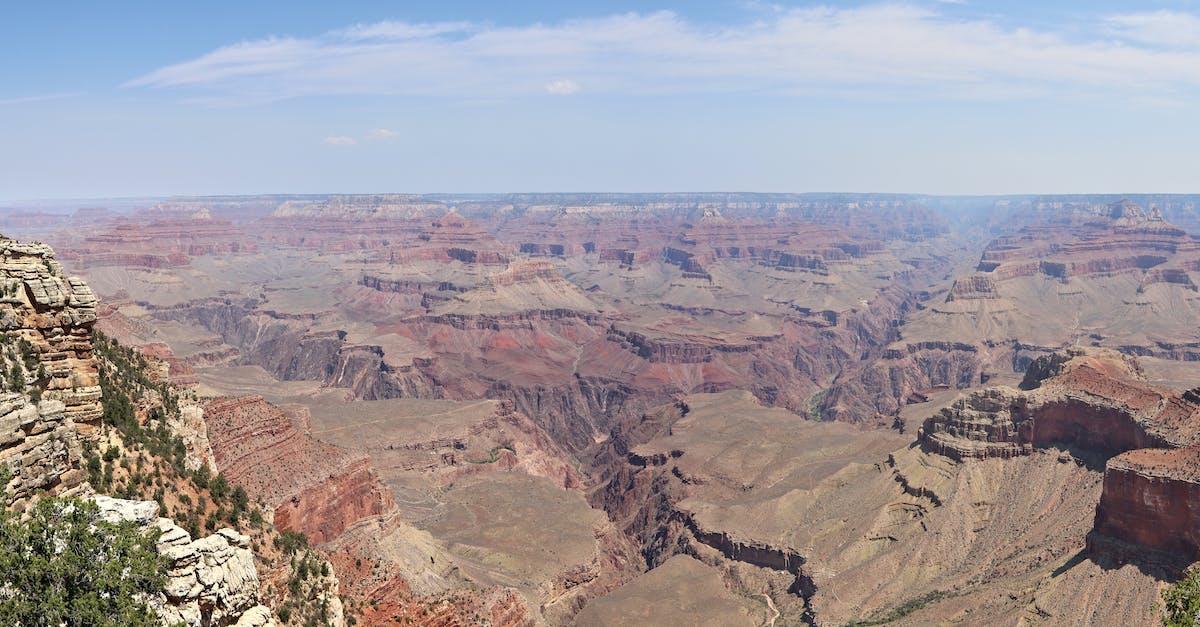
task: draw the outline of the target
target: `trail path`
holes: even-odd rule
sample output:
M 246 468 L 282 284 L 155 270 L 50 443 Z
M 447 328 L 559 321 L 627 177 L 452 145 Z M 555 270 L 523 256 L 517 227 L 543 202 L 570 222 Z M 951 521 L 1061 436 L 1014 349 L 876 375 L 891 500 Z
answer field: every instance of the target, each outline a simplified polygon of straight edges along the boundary
M 765 594 L 761 594 L 766 601 L 768 605 L 772 612 L 774 612 L 774 616 L 767 622 L 768 627 L 774 627 L 776 620 L 782 615 L 775 606 L 770 596 L 764 593 Z

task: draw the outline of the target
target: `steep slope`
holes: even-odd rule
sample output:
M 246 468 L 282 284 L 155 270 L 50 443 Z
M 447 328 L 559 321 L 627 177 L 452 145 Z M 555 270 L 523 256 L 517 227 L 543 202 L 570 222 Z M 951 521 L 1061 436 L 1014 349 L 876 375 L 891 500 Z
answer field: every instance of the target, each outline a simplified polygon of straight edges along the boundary
M 222 398 L 205 401 L 203 409 L 216 466 L 232 483 L 245 487 L 250 496 L 272 508 L 275 525 L 281 529 L 304 533 L 310 541 L 319 544 L 333 540 L 358 521 L 382 514 L 393 506 L 390 496 L 382 490 L 366 456 L 321 443 L 302 433 L 282 411 L 257 396 L 232 399 Z
M 1191 398 L 1147 386 L 1137 362 L 1116 352 L 1089 348 L 1055 355 L 1033 364 L 1023 390 L 996 388 L 975 392 L 927 419 L 916 444 L 827 423 L 813 424 L 725 395 L 686 398 L 680 405 L 662 407 L 626 430 L 628 440 L 611 443 L 606 482 L 592 497 L 638 540 L 652 565 L 681 552 L 718 567 L 727 585 L 744 592 L 769 595 L 785 619 L 840 625 L 854 619 L 924 625 L 931 622 L 1085 624 L 1100 620 L 1139 624 L 1151 618 L 1160 582 L 1171 579 L 1182 565 L 1177 557 L 1195 555 L 1190 508 L 1167 505 L 1194 500 L 1194 449 L 1134 451 L 1107 458 L 1143 445 L 1180 446 L 1194 442 L 1199 408 Z

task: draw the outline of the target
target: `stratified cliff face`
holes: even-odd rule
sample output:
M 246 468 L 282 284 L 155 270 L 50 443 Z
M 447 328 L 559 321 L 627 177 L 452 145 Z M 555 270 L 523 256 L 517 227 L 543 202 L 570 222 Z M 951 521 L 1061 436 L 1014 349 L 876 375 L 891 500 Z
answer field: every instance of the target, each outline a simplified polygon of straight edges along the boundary
M 917 436 L 928 449 L 960 460 L 968 458 L 1009 457 L 1031 453 L 1034 448 L 1058 443 L 1109 454 L 1150 447 L 1176 447 L 1192 444 L 1200 435 L 1195 418 L 1200 412 L 1200 399 L 1150 387 L 1133 358 L 1105 349 L 1079 348 L 1036 360 L 1029 369 L 1021 390 L 1005 387 L 990 388 L 969 394 L 925 421 Z
M 44 400 L 38 404 L 33 404 L 25 393 L 0 393 L 0 461 L 13 470 L 14 477 L 6 488 L 18 507 L 41 491 L 66 494 L 73 494 L 86 486 L 86 473 L 81 470 L 81 450 L 77 428 L 65 415 L 64 406 L 60 401 Z
M 1200 396 L 1192 390 L 1181 395 L 1149 386 L 1136 359 L 1104 349 L 1074 349 L 1035 360 L 1028 370 L 1020 390 L 1004 387 L 988 388 L 963 397 L 926 420 L 918 435 L 925 449 L 960 460 L 1024 456 L 1046 446 L 1073 447 L 1108 456 L 1090 544 L 1094 552 L 1104 553 L 1115 540 L 1187 556 L 1191 561 L 1200 557 L 1200 414 Z
M 318 442 L 300 432 L 282 411 L 259 396 L 210 400 L 204 406 L 209 438 L 218 469 L 234 484 L 244 486 L 252 498 L 260 498 L 274 509 L 274 523 L 279 529 L 305 532 L 314 543 L 324 543 L 336 538 L 358 520 L 381 514 L 392 506 L 390 494 L 382 490 L 366 456 Z
M 6 375 L 15 367 L 20 375 L 15 381 L 9 376 L 5 386 L 11 392 L 0 395 L 0 460 L 14 472 L 7 490 L 20 503 L 39 491 L 73 493 L 83 486 L 86 475 L 80 471 L 80 438 L 95 440 L 99 435 L 101 411 L 98 373 L 91 340 L 91 328 L 95 320 L 96 297 L 81 279 L 65 277 L 50 248 L 41 244 L 26 244 L 0 237 L 0 333 L 5 334 L 0 355 Z M 42 399 L 37 403 L 29 396 L 31 392 Z
M 0 332 L 12 333 L 28 341 L 50 377 L 41 384 L 45 389 L 44 398 L 60 399 L 65 405 L 65 413 L 86 438 L 93 433 L 101 415 L 98 372 L 93 353 L 91 330 L 96 320 L 96 296 L 81 278 L 65 276 L 62 266 L 54 258 L 54 251 L 44 244 L 27 244 L 0 238 L 0 279 L 3 283 L 5 296 L 0 297 Z
M 1074 345 L 1089 345 L 1174 360 L 1194 360 L 1200 353 L 1200 335 L 1194 322 L 1200 311 L 1200 299 L 1193 274 L 1200 269 L 1200 245 L 1182 229 L 1166 222 L 1160 214 L 1127 201 L 1062 209 L 990 242 L 973 270 L 959 276 L 947 287 L 932 289 L 898 330 L 898 336 L 878 360 L 840 379 L 825 399 L 826 406 L 856 406 L 855 415 L 873 411 L 894 416 L 904 405 L 930 387 L 972 388 L 994 375 L 1020 372 L 1034 359 Z
M 1170 552 L 1185 557 L 1188 562 L 1200 559 L 1200 448 L 1191 447 L 1183 449 L 1150 449 L 1130 451 L 1109 460 L 1106 468 L 1102 496 L 1096 512 L 1095 531 L 1100 535 Z

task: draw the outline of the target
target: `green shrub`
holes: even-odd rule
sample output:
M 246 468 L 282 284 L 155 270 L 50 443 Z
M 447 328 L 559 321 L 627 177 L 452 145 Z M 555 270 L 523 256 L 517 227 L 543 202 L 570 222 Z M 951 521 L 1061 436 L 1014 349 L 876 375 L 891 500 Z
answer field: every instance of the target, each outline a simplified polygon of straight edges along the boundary
M 153 595 L 162 591 L 166 582 L 164 561 L 153 549 L 154 538 L 141 532 L 134 523 L 112 524 L 101 519 L 96 503 L 72 499 L 44 498 L 36 504 L 28 521 L 22 522 L 10 511 L 0 513 L 0 625 L 56 625 L 151 626 L 159 622 L 147 606 L 142 595 Z
M 1165 589 L 1162 593 L 1164 608 L 1162 619 L 1163 625 L 1169 627 L 1192 627 L 1200 624 L 1200 567 L 1188 570 L 1182 579 Z

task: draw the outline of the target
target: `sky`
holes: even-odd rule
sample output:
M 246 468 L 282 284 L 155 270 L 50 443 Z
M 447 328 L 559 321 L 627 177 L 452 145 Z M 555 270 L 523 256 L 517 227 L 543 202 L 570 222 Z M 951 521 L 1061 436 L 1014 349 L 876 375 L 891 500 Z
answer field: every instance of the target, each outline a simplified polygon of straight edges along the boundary
M 462 1 L 68 2 L 0 2 L 0 200 L 262 193 L 670 191 L 877 192 L 946 194 L 1200 192 L 1200 2 L 1025 1 L 787 2 L 696 0 L 685 2 Z

